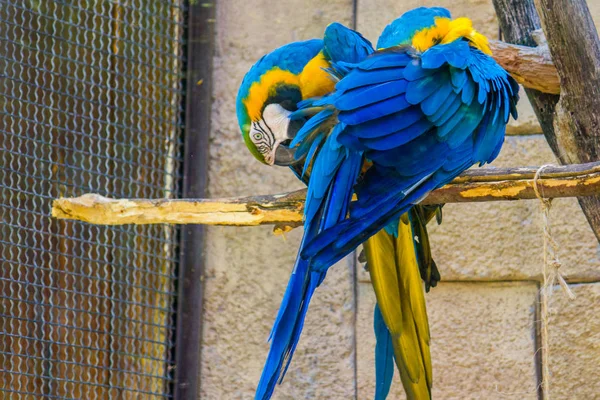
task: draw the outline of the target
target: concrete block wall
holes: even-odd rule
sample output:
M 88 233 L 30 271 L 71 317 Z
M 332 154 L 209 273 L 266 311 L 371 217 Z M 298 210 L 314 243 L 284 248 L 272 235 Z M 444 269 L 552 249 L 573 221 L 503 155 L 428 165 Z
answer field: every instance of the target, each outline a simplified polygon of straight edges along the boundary
M 539 372 L 537 311 L 542 249 L 539 203 L 532 201 L 445 205 L 443 225 L 430 227 L 434 256 L 440 268 L 443 282 L 427 295 L 434 367 L 434 399 L 533 399 L 538 397 Z M 275 193 L 302 187 L 287 170 L 261 165 L 250 156 L 241 140 L 235 116 L 235 96 L 243 75 L 261 55 L 288 42 L 321 36 L 326 25 L 335 20 L 349 26 L 356 17 L 357 29 L 374 42 L 385 25 L 405 11 L 421 5 L 448 7 L 454 16 L 469 16 L 478 30 L 496 39 L 498 28 L 491 0 L 359 0 L 356 9 L 352 0 L 225 0 L 217 2 L 216 49 L 214 56 L 214 91 L 209 173 L 211 197 Z M 203 399 L 251 399 L 268 349 L 267 338 L 293 264 L 301 233 L 298 229 L 283 237 L 273 236 L 270 227 L 222 227 L 209 229 L 207 244 L 201 378 Z M 276 389 L 276 399 L 371 399 L 374 383 L 372 312 L 375 300 L 367 274 L 350 258 L 335 265 L 313 299 L 300 345 L 284 383 Z M 569 302 L 558 289 L 552 299 L 550 341 L 551 345 L 552 397 L 559 399 L 590 399 L 600 397 L 600 318 L 600 248 L 575 199 L 554 200 L 551 216 L 552 228 L 561 248 L 564 275 L 571 281 L 578 299 Z M 519 121 L 510 125 L 508 138 L 495 166 L 539 165 L 556 162 L 541 133 L 525 96 L 521 99 Z M 390 398 L 404 398 L 397 377 Z M 600 17 L 600 0 L 589 0 L 594 17 Z

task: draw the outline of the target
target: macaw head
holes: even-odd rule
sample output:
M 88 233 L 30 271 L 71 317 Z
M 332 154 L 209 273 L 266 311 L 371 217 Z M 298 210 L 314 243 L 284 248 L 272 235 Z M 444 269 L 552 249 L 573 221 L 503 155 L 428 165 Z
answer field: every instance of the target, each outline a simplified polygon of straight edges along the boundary
M 279 48 L 261 58 L 249 71 L 244 78 L 238 93 L 236 106 L 239 125 L 247 147 L 258 160 L 269 165 L 291 165 L 295 163 L 294 150 L 289 148 L 289 144 L 303 124 L 303 120 L 292 120 L 288 117 L 297 109 L 297 104 L 304 99 L 323 95 L 332 91 L 335 83 L 324 69 L 330 66 L 323 52 L 323 40 L 314 40 L 292 43 Z
M 464 18 L 451 19 L 451 14 L 447 9 L 439 7 L 426 8 L 420 7 L 407 12 L 386 27 L 378 40 L 377 48 L 381 49 L 401 45 L 410 45 L 418 51 L 423 52 L 433 46 L 440 44 L 447 44 L 457 40 L 468 40 L 472 46 L 487 54 L 491 54 L 487 38 L 475 30 L 470 19 Z

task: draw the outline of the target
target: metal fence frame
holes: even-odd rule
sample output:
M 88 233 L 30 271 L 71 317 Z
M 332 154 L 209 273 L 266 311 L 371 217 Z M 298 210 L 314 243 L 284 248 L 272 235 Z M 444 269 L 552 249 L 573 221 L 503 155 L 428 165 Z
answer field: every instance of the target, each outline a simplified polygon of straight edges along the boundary
M 214 43 L 214 31 L 216 0 L 209 0 L 202 2 L 190 2 L 188 12 L 187 54 L 186 121 L 184 148 L 183 198 L 202 198 L 206 195 L 208 179 L 209 137 L 211 126 L 212 86 L 212 74 Z M 182 400 L 196 400 L 200 394 L 200 373 L 202 320 L 203 308 L 204 239 L 205 227 L 201 225 L 184 225 L 181 230 L 178 315 L 176 333 L 176 379 L 175 398 Z
M 0 53 L 0 80 L 0 119 L 0 172 L 9 178 L 0 177 L 0 247 L 0 264 L 9 268 L 0 278 L 0 337 L 0 398 L 121 398 L 174 397 L 187 400 L 199 398 L 204 231 L 201 226 L 104 228 L 49 219 L 49 202 L 57 195 L 77 195 L 99 186 L 101 194 L 132 196 L 161 196 L 160 185 L 170 185 L 172 196 L 203 197 L 206 193 L 211 102 L 215 1 L 188 0 L 84 0 L 48 0 L 45 4 L 35 0 L 0 0 L 7 14 L 0 13 L 0 45 L 7 41 L 11 50 Z M 159 295 L 170 305 L 161 315 L 143 314 L 145 305 L 154 306 L 153 293 L 164 286 L 143 274 L 153 274 L 147 257 L 164 257 L 169 264 L 169 289 Z M 177 64 L 178 87 L 180 103 L 173 103 L 173 96 L 161 92 L 162 75 L 131 70 L 131 82 L 127 81 L 129 61 L 167 70 Z M 145 355 L 155 336 L 160 337 L 168 359 L 156 359 L 150 373 L 135 364 Z M 145 113 L 152 122 L 178 114 L 184 125 L 163 138 L 155 135 L 154 125 L 143 120 Z M 181 40 L 179 62 L 159 61 L 169 40 Z M 177 153 L 183 156 L 175 162 L 163 162 L 165 143 L 174 138 L 179 141 Z M 167 101 L 176 110 L 163 115 L 150 106 L 158 101 Z M 88 353 L 98 343 L 87 336 L 105 334 L 100 345 L 101 356 Z M 145 147 L 146 139 L 131 139 L 134 134 L 149 136 L 156 143 Z M 157 333 L 148 333 L 139 324 L 156 324 Z M 66 330 L 78 338 L 71 343 L 58 330 Z M 99 285 L 115 285 L 119 293 L 98 289 Z M 99 379 L 106 369 L 121 378 Z M 180 24 L 177 36 L 163 24 Z M 28 163 L 27 169 L 11 168 L 11 163 Z M 110 330 L 94 320 L 110 319 Z M 75 147 L 70 141 L 81 136 L 85 139 Z M 117 140 L 133 140 L 130 151 L 125 143 Z M 134 268 L 121 276 L 119 268 Z M 140 171 L 146 177 L 126 176 Z M 86 119 L 83 129 L 75 119 Z M 125 348 L 129 354 L 112 356 Z M 75 351 L 86 355 L 68 355 Z M 11 359 L 19 363 L 11 368 Z

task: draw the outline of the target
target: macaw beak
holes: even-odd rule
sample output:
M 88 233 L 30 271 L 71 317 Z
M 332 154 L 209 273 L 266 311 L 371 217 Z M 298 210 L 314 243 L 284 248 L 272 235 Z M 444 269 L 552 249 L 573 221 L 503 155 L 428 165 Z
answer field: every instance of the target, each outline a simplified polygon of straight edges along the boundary
M 295 156 L 296 148 L 289 148 L 289 145 L 296 135 L 301 128 L 305 121 L 304 119 L 300 120 L 291 120 L 288 126 L 287 133 L 287 139 L 279 143 L 276 143 L 273 153 L 274 164 L 280 166 L 290 166 L 298 163 L 302 161 L 302 159 L 296 159 Z
M 291 141 L 289 139 L 282 143 L 279 143 L 275 149 L 274 154 L 274 164 L 280 166 L 289 166 L 294 164 L 300 161 L 295 159 L 295 154 L 296 148 L 290 148 L 285 144 L 289 144 Z

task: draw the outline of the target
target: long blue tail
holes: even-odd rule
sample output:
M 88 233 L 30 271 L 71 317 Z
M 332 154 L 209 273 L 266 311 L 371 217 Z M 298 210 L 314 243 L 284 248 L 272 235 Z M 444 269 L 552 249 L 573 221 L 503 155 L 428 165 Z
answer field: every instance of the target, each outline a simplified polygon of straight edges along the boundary
M 385 400 L 390 390 L 394 373 L 394 352 L 392 338 L 383 318 L 378 304 L 376 304 L 374 311 L 374 329 L 376 338 L 375 357 L 375 370 L 376 374 L 375 393 L 375 400 Z
M 312 163 L 312 172 L 309 184 L 305 209 L 305 229 L 293 272 L 291 276 L 270 336 L 271 345 L 256 393 L 255 398 L 263 400 L 270 398 L 277 383 L 282 381 L 292 358 L 301 334 L 310 301 L 315 290 L 325 278 L 327 268 L 313 272 L 309 261 L 302 259 L 300 255 L 306 244 L 310 243 L 320 232 L 335 225 L 346 217 L 352 193 L 352 188 L 360 172 L 363 160 L 360 152 L 349 152 L 338 145 L 334 133 L 323 140 L 322 146 L 315 159 L 306 161 Z
M 354 186 L 363 163 L 362 152 L 346 150 L 338 143 L 337 136 L 345 125 L 339 124 L 331 131 L 324 122 L 332 118 L 333 110 L 327 108 L 329 101 L 322 104 L 312 104 L 314 99 L 303 105 L 299 105 L 299 114 L 321 110 L 298 133 L 291 147 L 298 145 L 297 156 L 306 155 L 304 170 L 296 172 L 302 180 L 306 171 L 311 170 L 305 209 L 304 234 L 292 275 L 291 276 L 270 336 L 271 345 L 256 393 L 255 399 L 269 399 L 274 391 L 275 385 L 283 379 L 298 343 L 310 301 L 315 290 L 325 278 L 327 267 L 318 271 L 313 271 L 309 262 L 299 257 L 305 246 L 309 243 L 322 231 L 333 226 L 346 217 Z M 324 35 L 324 52 L 328 60 L 333 64 L 340 62 L 359 62 L 373 52 L 372 44 L 361 35 L 337 23 L 332 23 L 327 28 Z M 340 79 L 344 71 L 330 71 Z M 312 110 L 301 110 L 309 106 Z
M 282 380 L 291 360 L 304 324 L 306 314 L 310 300 L 315 289 L 325 276 L 326 272 L 314 273 L 309 272 L 309 262 L 298 257 L 288 284 L 281 305 L 269 338 L 271 345 L 256 392 L 255 399 L 269 399 L 272 395 L 276 384 Z M 305 243 L 309 236 L 314 236 L 314 230 L 307 226 L 302 243 Z

